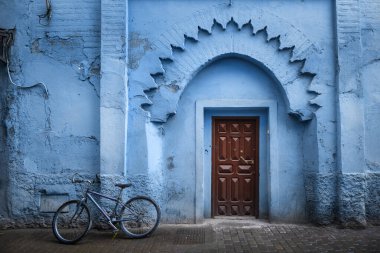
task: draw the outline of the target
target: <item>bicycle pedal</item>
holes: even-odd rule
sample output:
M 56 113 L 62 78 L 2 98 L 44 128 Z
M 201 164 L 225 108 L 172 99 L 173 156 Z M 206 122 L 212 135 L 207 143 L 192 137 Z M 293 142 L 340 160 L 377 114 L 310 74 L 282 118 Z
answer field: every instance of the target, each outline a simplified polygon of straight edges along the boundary
M 117 230 L 115 231 L 113 231 L 113 235 L 112 240 L 114 240 L 117 236 L 119 231 Z

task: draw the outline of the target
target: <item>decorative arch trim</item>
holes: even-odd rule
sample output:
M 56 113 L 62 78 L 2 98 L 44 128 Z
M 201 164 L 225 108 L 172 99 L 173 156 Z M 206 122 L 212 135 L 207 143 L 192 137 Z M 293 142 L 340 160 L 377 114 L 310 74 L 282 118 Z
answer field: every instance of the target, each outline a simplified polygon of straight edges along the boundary
M 258 63 L 271 72 L 278 81 L 290 114 L 294 115 L 301 121 L 311 120 L 313 114 L 321 105 L 317 101 L 320 79 L 318 75 L 322 52 L 317 45 L 311 42 L 304 34 L 281 18 L 263 10 L 250 8 L 236 8 L 219 5 L 210 10 L 199 12 L 182 23 L 174 25 L 172 29 L 161 35 L 154 45 L 154 50 L 147 61 L 143 62 L 131 77 L 131 82 L 140 86 L 144 93 L 144 98 L 139 104 L 150 112 L 151 122 L 166 122 L 170 115 L 175 114 L 178 102 L 182 93 L 189 82 L 203 67 L 222 56 L 231 55 L 236 55 L 248 58 Z M 234 28 L 238 32 L 231 32 Z

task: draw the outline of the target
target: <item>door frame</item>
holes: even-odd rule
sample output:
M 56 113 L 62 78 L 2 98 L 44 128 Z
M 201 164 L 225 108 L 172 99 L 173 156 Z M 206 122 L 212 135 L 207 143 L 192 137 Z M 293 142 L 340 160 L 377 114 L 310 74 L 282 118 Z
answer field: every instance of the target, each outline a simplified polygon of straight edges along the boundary
M 260 173 L 259 174 L 260 169 L 259 166 L 260 162 L 260 158 L 259 154 L 260 146 L 259 136 L 260 130 L 260 116 L 212 116 L 212 124 L 211 128 L 212 144 L 211 150 L 212 154 L 211 167 L 211 189 L 212 187 L 211 194 L 211 217 L 214 218 L 215 209 L 215 196 L 217 189 L 215 177 L 216 177 L 216 170 L 214 161 L 215 159 L 214 145 L 216 132 L 215 131 L 215 121 L 219 119 L 227 120 L 234 119 L 236 120 L 253 119 L 257 121 L 255 131 L 256 131 L 255 135 L 255 140 L 257 144 L 256 147 L 254 165 L 255 163 L 255 188 L 256 186 L 255 193 L 255 208 L 254 213 L 255 213 L 254 217 L 258 218 L 259 216 L 259 185 L 260 179 L 259 181 Z
M 194 223 L 202 223 L 205 217 L 204 212 L 205 188 L 204 164 L 205 152 L 205 114 L 206 109 L 217 110 L 226 108 L 227 109 L 256 109 L 266 110 L 268 119 L 267 134 L 267 146 L 266 150 L 267 154 L 265 163 L 267 168 L 268 206 L 268 215 L 271 220 L 271 209 L 278 210 L 279 208 L 279 168 L 278 148 L 277 125 L 277 101 L 273 100 L 225 99 L 213 99 L 209 100 L 197 100 L 196 103 L 196 154 L 195 183 L 195 203 L 194 212 L 195 214 Z

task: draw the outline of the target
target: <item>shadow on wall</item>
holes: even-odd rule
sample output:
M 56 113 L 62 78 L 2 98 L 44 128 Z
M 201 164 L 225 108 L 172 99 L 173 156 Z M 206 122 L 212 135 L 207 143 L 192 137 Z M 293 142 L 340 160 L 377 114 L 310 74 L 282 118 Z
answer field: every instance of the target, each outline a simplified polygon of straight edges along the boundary
M 0 206 L 0 228 L 8 223 L 6 218 L 9 218 L 8 201 L 9 173 L 9 138 L 14 132 L 13 128 L 8 129 L 7 120 L 9 114 L 12 97 L 10 94 L 10 87 L 8 63 L 10 47 L 13 43 L 14 35 L 15 30 L 0 29 L 0 203 L 2 203 Z
M 9 213 L 7 205 L 8 201 L 7 196 L 9 182 L 8 167 L 9 148 L 8 147 L 8 135 L 12 133 L 11 129 L 7 129 L 6 121 L 9 111 L 9 106 L 11 98 L 12 97 L 8 95 L 9 83 L 6 68 L 6 64 L 0 61 L 0 169 L 0 203 L 2 203 L 0 206 L 0 228 L 2 225 L 3 221 L 7 218 Z

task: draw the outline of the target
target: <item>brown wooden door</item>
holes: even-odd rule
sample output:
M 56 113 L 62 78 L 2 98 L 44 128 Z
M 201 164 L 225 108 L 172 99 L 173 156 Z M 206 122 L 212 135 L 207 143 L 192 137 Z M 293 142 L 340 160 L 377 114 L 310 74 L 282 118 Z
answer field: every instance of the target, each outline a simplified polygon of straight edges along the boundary
M 213 117 L 213 130 L 212 177 L 213 184 L 212 188 L 213 216 L 223 215 L 230 216 L 258 216 L 258 147 L 259 119 L 255 117 Z

